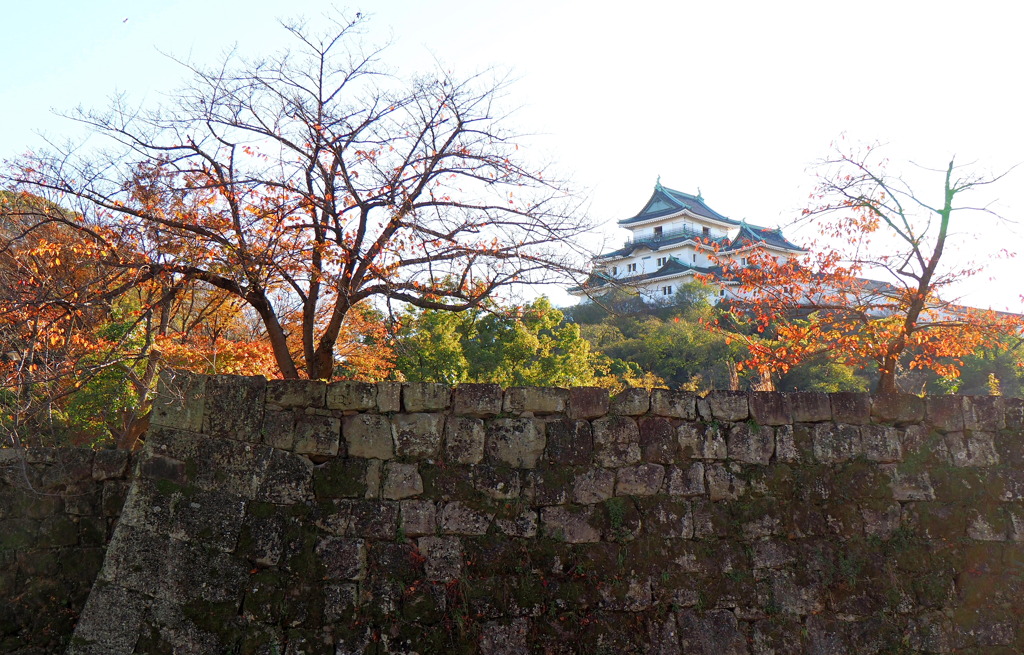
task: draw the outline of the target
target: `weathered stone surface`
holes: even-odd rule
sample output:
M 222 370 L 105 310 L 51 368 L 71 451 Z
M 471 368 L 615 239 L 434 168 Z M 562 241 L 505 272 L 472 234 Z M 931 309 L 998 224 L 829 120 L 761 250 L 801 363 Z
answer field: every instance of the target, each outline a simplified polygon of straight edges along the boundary
M 619 416 L 609 416 L 592 421 L 595 460 L 600 466 L 613 467 L 625 466 L 638 463 L 641 457 L 639 428 L 635 420 L 629 417 Z
M 292 504 L 304 502 L 313 499 L 312 484 L 313 463 L 304 457 L 274 450 L 269 459 L 266 471 L 255 495 L 256 500 L 278 504 Z
M 394 458 L 394 441 L 391 423 L 387 417 L 374 414 L 357 414 L 343 418 L 342 432 L 349 456 L 385 460 Z
M 139 638 L 139 629 L 149 601 L 144 595 L 119 586 L 100 583 L 90 595 L 83 611 L 83 615 L 76 628 L 74 640 L 68 650 L 68 655 L 129 655 L 134 652 L 135 645 Z M 118 617 L 116 621 L 109 619 L 114 616 Z
M 997 431 L 1006 428 L 1004 404 L 1002 396 L 968 396 L 963 398 L 964 426 L 966 430 L 981 431 Z
M 999 456 L 995 449 L 993 434 L 986 432 L 950 432 L 944 436 L 944 442 L 955 466 L 970 467 L 995 466 L 999 464 Z
M 266 387 L 266 403 L 270 406 L 274 406 L 278 408 L 325 408 L 327 385 L 325 381 L 311 380 L 268 380 Z
M 545 459 L 549 465 L 558 466 L 573 466 L 590 464 L 593 456 L 593 436 L 590 421 L 563 419 L 550 421 L 545 424 L 546 436 L 546 444 Z
M 723 464 L 716 463 L 705 466 L 708 495 L 712 502 L 724 500 L 735 500 L 741 497 L 746 491 L 747 483 L 743 478 L 739 477 L 729 468 Z
M 666 389 L 652 389 L 650 397 L 650 412 L 655 415 L 682 419 L 691 421 L 697 419 L 696 395 L 690 392 L 673 391 Z
M 378 385 L 370 383 L 346 380 L 329 383 L 326 392 L 326 408 L 333 410 L 341 410 L 345 411 L 352 410 L 363 411 L 376 409 Z
M 527 418 L 517 419 L 494 419 L 487 428 L 486 447 L 486 454 L 489 461 L 495 464 L 501 464 L 521 468 L 535 468 L 543 455 L 546 441 L 543 423 Z
M 831 403 L 828 394 L 817 392 L 795 392 L 787 394 L 793 422 L 809 423 L 816 422 L 830 421 L 832 417 Z
M 648 412 L 650 408 L 650 394 L 645 388 L 627 388 L 610 399 L 609 413 L 618 415 L 635 416 L 639 416 Z
M 728 610 L 713 610 L 700 614 L 692 610 L 686 609 L 677 613 L 677 617 L 683 653 L 698 655 L 749 655 L 745 636 L 739 629 L 738 622 L 734 613 Z
M 796 447 L 794 426 L 790 425 L 783 425 L 775 428 L 775 455 L 777 462 L 786 463 L 793 463 L 800 461 L 800 453 Z
M 865 533 L 868 537 L 878 537 L 882 539 L 889 539 L 899 529 L 901 521 L 901 509 L 898 503 L 892 503 L 879 507 L 866 507 L 861 510 Z
M 606 500 L 614 495 L 615 485 L 615 473 L 610 470 L 599 468 L 593 468 L 578 474 L 572 482 L 572 494 L 573 502 L 580 504 L 595 504 Z
M 867 459 L 880 462 L 897 462 L 902 460 L 902 447 L 898 430 L 894 427 L 874 425 L 865 425 L 860 428 L 864 452 Z
M 571 419 L 590 419 L 603 416 L 608 413 L 610 402 L 608 389 L 594 387 L 575 387 L 570 389 L 567 405 L 567 416 Z
M 792 420 L 788 394 L 776 392 L 752 392 L 748 396 L 749 409 L 752 419 L 761 425 L 773 426 L 790 424 Z
M 770 427 L 747 423 L 739 423 L 730 427 L 726 441 L 728 458 L 745 463 L 767 465 L 771 459 L 775 449 L 774 430 Z
M 402 400 L 404 411 L 416 413 L 421 412 L 436 412 L 448 409 L 451 403 L 451 389 L 448 385 L 440 383 L 410 382 L 402 384 Z
M 462 577 L 462 547 L 458 538 L 448 537 L 425 536 L 418 539 L 418 549 L 425 558 L 425 573 L 428 580 L 445 583 L 458 579 Z
M 670 464 L 674 462 L 678 453 L 679 446 L 675 428 L 668 419 L 659 417 L 645 417 L 638 420 L 642 458 L 647 462 Z
M 401 410 L 401 382 L 377 382 L 377 411 L 384 413 L 390 413 Z
M 861 433 L 859 427 L 848 425 L 837 425 L 828 423 L 813 426 L 812 433 L 814 455 L 817 461 L 825 463 L 834 463 L 846 461 L 863 454 L 864 450 Z
M 591 543 L 601 541 L 601 531 L 595 525 L 598 519 L 592 506 L 555 506 L 541 508 L 541 521 L 543 533 L 547 536 L 570 543 Z
M 407 537 L 416 537 L 436 534 L 438 529 L 436 504 L 431 500 L 403 500 L 400 505 L 400 530 Z
M 316 553 L 324 567 L 326 579 L 333 580 L 360 580 L 366 577 L 367 554 L 365 541 L 361 539 L 349 539 L 330 536 L 319 539 L 316 549 Z
M 893 493 L 893 499 L 899 501 L 913 501 L 934 500 L 935 494 L 928 472 L 917 472 L 901 471 L 896 467 L 891 467 L 889 471 L 891 478 L 891 486 Z
M 484 424 L 481 419 L 461 416 L 448 416 L 445 427 L 445 459 L 452 463 L 463 464 L 478 464 L 484 459 L 485 433 Z
M 502 466 L 497 467 L 484 465 L 476 468 L 472 475 L 472 483 L 474 488 L 481 493 L 492 499 L 499 500 L 509 500 L 518 498 L 522 490 L 522 484 L 519 470 Z
M 503 395 L 501 387 L 496 384 L 461 384 L 452 391 L 452 412 L 458 416 L 483 417 L 490 417 L 498 415 L 502 411 Z
M 692 539 L 694 534 L 693 518 L 690 503 L 683 501 L 673 501 L 660 499 L 655 501 L 644 513 L 645 519 L 648 529 L 664 537 L 675 539 Z
M 681 467 L 673 466 L 668 469 L 668 493 L 673 496 L 699 496 L 705 494 L 705 470 L 703 462 L 695 462 L 687 466 Z
M 278 410 L 272 409 L 267 409 L 264 415 L 261 443 L 282 450 L 293 450 L 295 441 L 295 432 L 297 417 L 297 410 L 293 409 Z
M 295 453 L 318 456 L 333 456 L 338 455 L 341 436 L 341 422 L 338 418 L 313 414 L 301 414 L 296 417 L 295 438 L 293 449 Z
M 205 389 L 207 376 L 167 368 L 160 375 L 157 392 L 150 417 L 150 426 L 155 427 L 165 427 L 195 432 L 202 430 L 206 393 Z
M 435 457 L 439 454 L 445 425 L 445 415 L 438 413 L 410 413 L 408 414 L 397 414 L 390 419 L 393 427 L 397 457 L 403 457 L 421 459 L 430 459 Z
M 712 390 L 703 398 L 711 414 L 705 420 L 730 421 L 746 421 L 750 416 L 748 398 L 748 393 L 741 391 L 719 390 Z
M 94 456 L 91 474 L 93 480 L 101 481 L 116 478 L 121 478 L 125 476 L 128 469 L 129 453 L 122 450 L 108 450 L 104 451 L 97 451 Z
M 871 415 L 874 420 L 885 423 L 894 423 L 900 425 L 918 422 L 923 419 L 925 407 L 923 398 L 907 394 L 888 393 L 886 394 L 876 394 L 871 397 Z
M 480 639 L 480 655 L 513 655 L 529 651 L 527 636 L 529 629 L 529 621 L 525 618 L 517 618 L 508 623 L 493 621 L 487 623 L 483 626 Z
M 398 500 L 418 495 L 423 493 L 423 482 L 416 464 L 407 464 L 396 462 L 385 463 L 382 495 L 385 499 Z
M 864 393 L 844 392 L 829 393 L 832 412 L 832 420 L 837 423 L 856 425 L 863 425 L 869 423 L 871 419 L 871 395 Z
M 505 391 L 504 398 L 503 411 L 509 413 L 528 413 L 534 415 L 565 413 L 570 391 L 566 389 L 550 387 L 512 387 Z
M 444 504 L 440 516 L 441 529 L 444 534 L 471 535 L 480 535 L 485 534 L 493 518 L 492 514 L 474 508 L 461 501 L 455 501 Z
M 494 523 L 502 533 L 511 537 L 520 538 L 533 538 L 537 536 L 539 522 L 538 511 L 528 509 L 510 517 L 496 517 Z
M 959 396 L 930 396 L 925 399 L 926 409 L 926 419 L 929 424 L 940 430 L 947 431 L 962 431 L 964 427 L 963 398 Z
M 266 379 L 262 376 L 243 377 L 239 376 L 219 375 L 210 377 L 206 380 L 202 430 L 206 435 L 256 443 L 261 441 Z
M 677 430 L 677 437 L 681 456 L 696 459 L 726 459 L 728 453 L 726 440 L 720 428 L 714 425 L 698 423 L 682 423 Z
M 648 496 L 660 493 L 665 477 L 665 470 L 663 466 L 657 464 L 645 463 L 637 466 L 623 467 L 616 470 L 615 496 Z

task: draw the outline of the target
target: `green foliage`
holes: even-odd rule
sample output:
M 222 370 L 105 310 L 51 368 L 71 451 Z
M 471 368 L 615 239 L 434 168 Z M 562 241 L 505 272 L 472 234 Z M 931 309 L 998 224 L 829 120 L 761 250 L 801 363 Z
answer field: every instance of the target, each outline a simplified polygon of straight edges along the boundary
M 865 392 L 869 390 L 871 382 L 865 375 L 861 374 L 850 367 L 839 364 L 825 357 L 819 357 L 798 365 L 782 376 L 777 385 L 777 389 L 781 391 L 857 392 Z

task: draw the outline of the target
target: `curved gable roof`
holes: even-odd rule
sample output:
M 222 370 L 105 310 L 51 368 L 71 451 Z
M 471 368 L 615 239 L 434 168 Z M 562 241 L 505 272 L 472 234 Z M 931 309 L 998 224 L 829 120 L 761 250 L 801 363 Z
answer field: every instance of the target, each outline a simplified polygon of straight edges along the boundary
M 731 241 L 727 250 L 734 250 L 762 243 L 768 246 L 772 246 L 782 249 L 794 251 L 804 251 L 806 250 L 792 243 L 782 235 L 781 228 L 766 228 L 750 225 L 744 222 L 736 236 Z
M 618 224 L 623 226 L 668 216 L 685 210 L 700 216 L 731 225 L 740 225 L 740 222 L 727 218 L 707 206 L 702 197 L 663 187 L 659 181 L 656 185 L 652 195 L 642 210 L 636 216 L 618 221 Z

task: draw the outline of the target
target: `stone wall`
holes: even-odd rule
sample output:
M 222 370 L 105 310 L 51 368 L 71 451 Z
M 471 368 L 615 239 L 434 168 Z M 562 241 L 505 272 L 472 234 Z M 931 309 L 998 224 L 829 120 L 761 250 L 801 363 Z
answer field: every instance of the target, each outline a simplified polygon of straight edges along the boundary
M 0 652 L 24 655 L 62 652 L 103 560 L 105 548 L 128 489 L 129 453 L 122 451 L 94 451 L 86 449 L 0 449 L 0 599 Z
M 599 389 L 509 389 L 480 385 L 266 382 L 260 378 L 167 378 L 125 507 L 72 641 L 69 653 L 288 653 L 697 653 L 711 655 L 806 653 L 1024 653 L 1024 424 L 1024 402 L 997 398 L 934 397 L 714 392 L 704 398 L 681 392 L 631 390 L 612 399 Z

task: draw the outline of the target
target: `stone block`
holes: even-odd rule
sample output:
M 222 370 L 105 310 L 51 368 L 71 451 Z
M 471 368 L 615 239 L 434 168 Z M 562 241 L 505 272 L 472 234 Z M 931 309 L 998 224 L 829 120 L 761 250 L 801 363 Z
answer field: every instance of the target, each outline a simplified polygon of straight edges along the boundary
M 268 408 L 264 414 L 261 443 L 277 449 L 291 451 L 294 447 L 297 416 L 297 411 L 293 409 L 276 410 Z
M 479 655 L 512 655 L 530 652 L 528 636 L 530 632 L 530 623 L 528 619 L 520 617 L 507 621 L 489 621 L 482 626 L 479 642 Z
M 205 388 L 207 376 L 180 370 L 166 369 L 160 374 L 157 391 L 150 417 L 150 427 L 165 427 L 197 432 L 202 431 L 204 410 L 206 395 Z
M 502 466 L 498 467 L 483 465 L 475 467 L 472 473 L 472 482 L 474 489 L 494 500 L 510 500 L 520 497 L 522 486 L 519 470 Z
M 401 409 L 402 383 L 398 382 L 376 382 L 377 390 L 377 411 L 383 413 L 398 413 Z
M 570 392 L 566 389 L 551 387 L 511 387 L 504 392 L 503 412 L 516 414 L 527 413 L 533 415 L 559 414 L 565 412 Z
M 814 455 L 817 461 L 824 463 L 835 463 L 847 461 L 861 455 L 864 451 L 861 433 L 857 426 L 827 423 L 812 426 L 812 439 Z
M 1001 404 L 1003 408 L 1005 425 L 1008 429 L 1015 430 L 1024 429 L 1024 399 L 1020 398 L 1006 397 L 1002 397 Z
M 887 463 L 902 461 L 902 449 L 899 432 L 895 427 L 880 425 L 862 425 L 860 429 L 864 454 L 869 460 Z
M 601 530 L 594 525 L 600 525 L 598 516 L 593 506 L 561 506 L 545 507 L 541 509 L 541 523 L 544 535 L 570 543 L 595 543 L 601 541 Z
M 377 414 L 358 414 L 344 417 L 342 424 L 342 435 L 345 441 L 348 456 L 372 459 L 388 460 L 394 458 L 394 441 L 392 425 L 387 417 Z
M 720 463 L 716 463 L 705 466 L 707 487 L 709 499 L 713 502 L 724 500 L 735 500 L 739 498 L 745 493 L 747 486 L 746 481 L 731 469 Z
M 246 507 L 246 500 L 239 496 L 217 491 L 205 491 L 197 490 L 175 502 L 167 532 L 170 536 L 180 541 L 201 543 L 212 547 L 223 552 L 233 552 L 237 543 Z
M 265 399 L 266 379 L 262 376 L 242 376 L 218 375 L 207 378 L 205 388 L 205 401 L 203 413 L 203 433 L 209 436 L 231 439 L 253 443 L 261 443 Z
M 871 396 L 866 393 L 844 392 L 829 393 L 832 411 L 832 420 L 837 423 L 856 425 L 863 425 L 869 423 L 871 419 Z
M 99 481 L 121 478 L 127 477 L 128 472 L 129 452 L 122 450 L 104 450 L 102 451 L 97 451 L 94 456 L 92 470 L 92 479 Z
M 496 384 L 460 384 L 452 392 L 452 411 L 456 416 L 483 417 L 491 417 L 502 413 L 503 393 L 501 387 Z
M 897 503 L 891 503 L 880 507 L 864 507 L 861 511 L 865 535 L 869 537 L 876 537 L 888 540 L 899 529 L 901 522 L 901 506 Z
M 563 419 L 550 421 L 545 424 L 546 436 L 546 460 L 549 465 L 558 466 L 577 466 L 590 464 L 593 457 L 593 434 L 589 421 Z
M 902 471 L 894 466 L 887 469 L 890 476 L 890 484 L 893 494 L 893 499 L 897 501 L 930 501 L 935 499 L 935 493 L 927 471 L 919 472 Z
M 270 457 L 262 480 L 255 495 L 255 500 L 284 505 L 291 505 L 311 501 L 314 497 L 312 489 L 313 463 L 305 457 L 275 450 Z
M 116 518 L 120 516 L 127 496 L 130 484 L 128 480 L 111 479 L 104 482 L 103 486 L 101 504 L 101 515 L 105 517 Z
M 592 468 L 576 475 L 572 485 L 572 501 L 579 504 L 596 504 L 613 497 L 615 489 L 615 473 L 611 470 L 599 468 Z
M 377 384 L 347 380 L 330 383 L 327 387 L 325 400 L 327 409 L 347 411 L 362 411 L 377 410 Z
M 924 419 L 925 406 L 924 399 L 910 394 L 888 393 L 876 394 L 871 397 L 871 416 L 875 421 L 883 423 L 894 423 L 900 425 L 918 423 Z
M 483 420 L 476 418 L 461 416 L 448 416 L 445 426 L 445 458 L 449 463 L 466 464 L 478 464 L 483 460 L 485 443 L 485 430 Z
M 449 385 L 440 383 L 414 382 L 402 384 L 402 399 L 404 411 L 413 413 L 422 412 L 434 412 L 447 410 L 451 402 L 451 389 Z
M 68 655 L 129 655 L 135 652 L 143 617 L 149 604 L 149 599 L 141 594 L 120 586 L 98 582 L 90 594 L 75 629 L 74 636 L 68 648 Z M 117 620 L 110 619 L 117 616 Z
M 672 496 L 702 496 L 705 492 L 705 470 L 703 462 L 695 462 L 687 466 L 673 466 L 668 469 L 668 493 Z
M 930 396 L 925 399 L 927 422 L 935 428 L 944 431 L 963 431 L 964 425 L 963 400 L 961 396 L 950 395 L 946 396 Z
M 823 422 L 832 420 L 832 410 L 829 395 L 821 392 L 795 392 L 788 394 L 788 398 L 793 422 Z
M 643 461 L 655 463 L 668 464 L 674 462 L 679 450 L 679 446 L 675 428 L 668 419 L 660 417 L 643 417 L 638 420 L 640 438 L 641 454 Z
M 527 484 L 522 496 L 534 505 L 552 505 L 563 504 L 569 501 L 569 493 L 570 489 L 567 480 L 571 480 L 571 473 L 563 469 L 544 468 L 534 471 L 527 472 Z
M 188 483 L 185 462 L 177 459 L 156 454 L 150 454 L 139 462 L 139 477 L 151 480 L 165 480 L 178 485 L 182 485 Z
M 146 449 L 152 449 L 186 461 L 189 474 L 189 483 L 206 490 L 221 490 L 251 499 L 261 483 L 272 453 L 281 452 L 267 446 L 221 438 L 179 433 L 161 445 L 151 444 Z
M 943 440 L 949 452 L 954 466 L 963 467 L 980 467 L 997 466 L 1000 462 L 995 446 L 993 433 L 968 431 L 966 432 L 950 432 L 945 435 Z
M 272 406 L 276 409 L 293 408 L 305 409 L 310 408 L 325 408 L 327 383 L 320 380 L 290 379 L 286 380 L 267 380 L 265 400 L 268 406 Z
M 339 454 L 341 434 L 341 421 L 336 417 L 304 413 L 296 416 L 295 436 L 293 448 L 295 453 L 314 456 L 335 456 Z
M 697 396 L 691 392 L 673 391 L 666 389 L 652 389 L 650 396 L 650 412 L 655 415 L 682 419 L 691 421 L 697 419 Z
M 438 413 L 409 413 L 394 415 L 391 419 L 397 456 L 418 459 L 431 459 L 437 457 L 440 450 L 445 424 L 445 415 Z
M 462 544 L 458 538 L 452 537 L 424 536 L 417 540 L 418 549 L 425 559 L 424 563 L 425 573 L 427 580 L 433 582 L 447 583 L 462 577 L 462 569 L 463 555 Z
M 525 538 L 534 538 L 537 534 L 539 522 L 538 511 L 530 509 L 526 509 L 512 516 L 500 517 L 495 518 L 495 524 L 502 533 L 508 536 L 522 539 Z
M 443 534 L 473 535 L 477 536 L 485 534 L 493 518 L 492 514 L 472 507 L 461 501 L 453 501 L 443 505 L 440 516 L 441 530 Z
M 680 424 L 676 431 L 677 439 L 681 456 L 685 458 L 700 459 L 726 459 L 728 453 L 726 440 L 718 426 L 700 423 L 688 422 Z
M 758 425 L 744 422 L 732 425 L 729 429 L 726 441 L 728 458 L 750 464 L 767 465 L 770 461 L 775 448 L 774 431 L 771 427 Z
M 660 493 L 665 477 L 665 468 L 658 464 L 647 463 L 632 467 L 623 467 L 616 470 L 615 496 L 650 496 Z
M 706 420 L 728 421 L 732 422 L 739 421 L 745 421 L 750 418 L 748 394 L 742 391 L 720 390 L 712 390 L 702 399 L 706 402 L 711 416 Z
M 590 419 L 604 416 L 608 413 L 610 401 L 608 389 L 594 387 L 574 387 L 569 390 L 567 409 L 567 416 L 572 419 Z
M 609 413 L 618 415 L 633 416 L 639 416 L 648 412 L 650 408 L 650 395 L 649 391 L 643 388 L 627 388 L 617 394 L 610 400 Z
M 964 426 L 966 430 L 983 431 L 996 431 L 1005 429 L 1006 425 L 1003 397 L 997 396 L 968 396 L 963 398 Z
M 396 462 L 385 463 L 382 495 L 385 499 L 398 500 L 418 495 L 423 492 L 423 482 L 416 464 L 407 464 Z
M 366 577 L 367 551 L 365 542 L 361 539 L 351 539 L 329 536 L 321 538 L 316 547 L 316 553 L 324 568 L 326 580 L 362 580 Z
M 747 639 L 740 628 L 735 614 L 729 610 L 711 610 L 699 614 L 692 609 L 683 609 L 677 614 L 682 652 L 705 655 L 748 655 Z
M 407 537 L 418 537 L 428 535 L 434 535 L 438 532 L 437 512 L 435 502 L 427 500 L 410 500 L 401 500 L 400 507 L 400 530 Z
M 788 394 L 776 392 L 751 392 L 748 397 L 749 408 L 751 416 L 758 424 L 770 426 L 791 424 L 793 419 L 790 407 Z
M 488 460 L 494 464 L 531 469 L 536 467 L 544 452 L 546 440 L 543 424 L 531 418 L 518 418 L 516 419 L 495 419 L 487 427 L 486 445 L 485 449 Z
M 348 498 L 357 498 L 365 496 L 367 489 L 366 474 L 369 462 L 362 459 L 334 458 L 314 467 L 313 476 L 313 488 L 318 499 Z
M 601 466 L 610 467 L 626 466 L 638 463 L 641 459 L 640 438 L 639 430 L 636 420 L 630 417 L 620 416 L 609 416 L 592 421 L 593 432 L 595 461 Z

